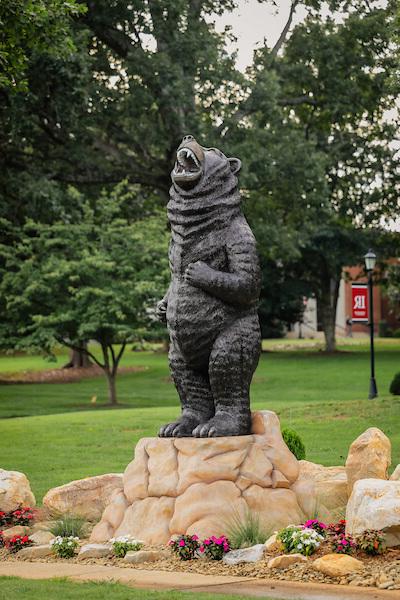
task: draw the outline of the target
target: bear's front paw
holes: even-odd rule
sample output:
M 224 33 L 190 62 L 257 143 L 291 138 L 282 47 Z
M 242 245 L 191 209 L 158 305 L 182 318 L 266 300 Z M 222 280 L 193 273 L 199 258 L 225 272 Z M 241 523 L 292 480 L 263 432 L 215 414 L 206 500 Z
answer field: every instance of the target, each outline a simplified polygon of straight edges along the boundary
M 166 318 L 167 308 L 167 302 L 163 299 L 157 303 L 156 308 L 156 315 L 159 321 L 160 321 L 165 324 L 167 320 Z
M 208 282 L 211 269 L 207 264 L 202 261 L 197 261 L 197 262 L 189 264 L 185 272 L 185 281 L 191 285 L 196 286 L 206 285 Z

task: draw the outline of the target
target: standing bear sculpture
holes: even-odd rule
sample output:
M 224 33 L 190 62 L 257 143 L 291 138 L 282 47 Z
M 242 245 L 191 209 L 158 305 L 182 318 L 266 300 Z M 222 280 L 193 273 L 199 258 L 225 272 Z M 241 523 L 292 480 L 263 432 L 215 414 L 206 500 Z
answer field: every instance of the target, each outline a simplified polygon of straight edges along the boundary
M 169 253 L 171 276 L 171 283 L 165 297 L 157 304 L 157 313 L 160 319 L 166 321 L 170 337 L 169 363 L 172 376 L 181 401 L 182 413 L 179 419 L 162 427 L 159 432 L 159 437 L 203 437 L 250 435 L 251 425 L 249 386 L 260 356 L 261 339 L 257 308 L 260 290 L 260 271 L 254 235 L 241 211 L 237 175 L 242 164 L 238 158 L 228 158 L 217 148 L 203 148 L 192 136 L 186 135 L 177 150 L 175 166 L 171 174 L 172 182 L 167 210 L 172 233 Z

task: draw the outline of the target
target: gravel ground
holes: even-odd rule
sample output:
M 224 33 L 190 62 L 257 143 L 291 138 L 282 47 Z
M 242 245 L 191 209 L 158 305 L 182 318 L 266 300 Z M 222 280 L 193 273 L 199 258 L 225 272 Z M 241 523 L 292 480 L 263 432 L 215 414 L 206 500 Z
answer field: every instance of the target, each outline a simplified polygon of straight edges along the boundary
M 114 557 L 98 559 L 93 558 L 81 560 L 76 558 L 68 559 L 59 559 L 51 557 L 36 560 L 31 562 L 66 562 L 84 564 L 98 564 L 106 566 L 116 566 L 131 569 L 138 569 L 200 573 L 208 575 L 221 575 L 295 581 L 338 584 L 355 586 L 378 587 L 379 589 L 400 590 L 400 549 L 389 549 L 383 556 L 370 557 L 362 553 L 357 553 L 353 555 L 365 564 L 365 570 L 339 579 L 329 577 L 314 570 L 312 564 L 315 559 L 329 552 L 329 548 L 321 547 L 318 552 L 308 559 L 307 563 L 301 563 L 293 565 L 285 569 L 271 569 L 266 565 L 270 559 L 279 553 L 265 554 L 264 559 L 255 563 L 250 563 L 233 566 L 229 566 L 219 561 L 210 561 L 202 558 L 194 561 L 182 561 L 172 555 L 153 563 L 132 564 Z M 5 549 L 0 549 L 0 560 L 17 562 L 23 560 L 18 558 L 18 554 L 9 554 Z M 166 547 L 143 547 L 143 549 L 161 550 Z

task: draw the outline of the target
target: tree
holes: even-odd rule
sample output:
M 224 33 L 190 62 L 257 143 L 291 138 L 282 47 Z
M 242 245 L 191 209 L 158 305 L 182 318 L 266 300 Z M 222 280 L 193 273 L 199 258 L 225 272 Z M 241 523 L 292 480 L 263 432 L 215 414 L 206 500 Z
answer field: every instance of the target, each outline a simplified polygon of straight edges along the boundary
M 0 286 L 0 292 L 6 303 L 6 318 L 2 325 L 2 344 L 6 347 L 41 350 L 51 356 L 55 342 L 87 353 L 92 360 L 102 368 L 107 378 L 110 404 L 116 404 L 116 375 L 121 358 L 128 342 L 133 339 L 135 329 L 154 320 L 152 309 L 165 290 L 168 281 L 167 234 L 164 215 L 155 215 L 143 221 L 130 221 L 121 217 L 123 197 L 103 195 L 94 210 L 82 197 L 81 202 L 82 209 L 81 220 L 73 223 L 58 222 L 44 224 L 28 221 L 20 233 L 12 232 L 13 243 L 0 246 L 0 253 L 5 259 L 5 270 Z M 88 346 L 82 345 L 82 340 L 96 341 L 100 348 L 100 356 Z M 70 189 L 70 197 L 76 196 L 77 190 Z
M 0 7 L 0 89 L 5 88 L 13 92 L 26 91 L 28 82 L 26 72 L 32 53 L 47 53 L 52 55 L 65 56 L 74 49 L 70 28 L 72 18 L 85 12 L 85 6 L 73 0 L 66 2 L 59 0 L 2 0 Z
M 321 196 L 321 218 L 315 224 L 314 232 L 304 238 L 301 263 L 305 268 L 303 276 L 313 290 L 318 301 L 328 352 L 335 349 L 335 319 L 339 285 L 343 266 L 358 263 L 366 250 L 371 230 L 382 228 L 382 219 L 396 215 L 398 209 L 399 185 L 399 167 L 392 141 L 396 134 L 397 117 L 392 123 L 385 118 L 386 111 L 396 111 L 392 73 L 396 66 L 396 45 L 392 26 L 397 4 L 388 1 L 386 8 L 379 8 L 373 3 L 360 1 L 350 2 L 330 2 L 331 8 L 343 8 L 343 21 L 339 22 L 330 17 L 322 19 L 317 6 L 311 11 L 303 23 L 295 27 L 289 39 L 281 38 L 276 49 L 263 48 L 258 57 L 258 74 L 253 92 L 246 101 L 246 109 L 252 113 L 264 109 L 257 93 L 267 72 L 273 70 L 276 74 L 285 106 L 286 117 L 302 132 L 305 144 L 313 143 L 324 165 L 325 191 Z
M 126 218 L 142 218 L 145 203 L 162 204 L 167 197 L 174 152 L 184 133 L 192 133 L 205 143 L 218 146 L 229 155 L 242 156 L 245 210 L 259 241 L 264 277 L 263 318 L 272 322 L 297 318 L 302 305 L 293 299 L 298 290 L 303 295 L 315 285 L 300 272 L 302 249 L 314 247 L 312 237 L 321 223 L 370 225 L 359 220 L 365 206 L 393 206 L 392 182 L 386 143 L 391 131 L 382 129 L 381 111 L 389 104 L 384 69 L 392 71 L 391 28 L 382 31 L 385 17 L 391 22 L 391 12 L 367 8 L 375 3 L 358 0 L 329 1 L 330 8 L 346 12 L 347 18 L 343 24 L 322 20 L 319 0 L 293 1 L 288 22 L 274 48 L 258 51 L 253 67 L 245 74 L 239 73 L 225 45 L 232 33 L 216 33 L 214 17 L 237 6 L 236 0 L 176 0 L 116 0 L 112 3 L 102 0 L 88 3 L 88 11 L 71 25 L 75 51 L 61 57 L 41 52 L 30 55 L 27 72 L 28 90 L 26 94 L 0 94 L 0 216 L 20 227 L 28 217 L 50 224 L 59 220 L 75 222 L 80 210 L 78 199 L 67 196 L 68 185 L 75 185 L 94 209 L 104 186 L 109 195 L 121 179 L 138 186 L 136 203 L 124 209 Z M 300 4 L 308 6 L 309 14 L 305 26 L 297 26 L 290 37 L 292 15 Z M 366 192 L 366 184 L 375 178 L 388 183 L 383 201 L 381 184 Z M 286 307 L 282 299 L 290 288 L 290 300 Z M 377 209 L 367 214 L 379 221 Z M 345 78 L 354 82 L 354 86 L 342 85 Z M 381 110 L 372 108 L 384 98 Z M 332 193 L 331 183 L 340 180 Z

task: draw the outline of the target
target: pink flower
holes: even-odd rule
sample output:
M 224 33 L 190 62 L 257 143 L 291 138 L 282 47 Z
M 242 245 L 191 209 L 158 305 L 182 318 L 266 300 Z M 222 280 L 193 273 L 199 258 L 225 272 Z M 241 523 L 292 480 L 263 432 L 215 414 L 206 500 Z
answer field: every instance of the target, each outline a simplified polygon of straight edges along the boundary
M 192 540 L 197 541 L 199 539 L 197 535 L 193 535 L 192 538 Z
M 202 554 L 205 550 L 205 547 L 203 545 L 201 546 L 200 546 L 199 550 Z
M 182 538 L 179 542 L 179 546 L 182 547 L 186 546 L 185 545 L 185 542 Z
M 208 544 L 209 546 L 211 542 L 210 539 L 205 539 L 207 540 L 204 540 L 203 544 L 208 546 Z
M 341 542 L 342 545 L 346 546 L 348 543 L 346 539 L 342 539 Z
M 225 552 L 228 552 L 229 550 L 229 545 L 225 542 L 224 541 L 223 548 Z

